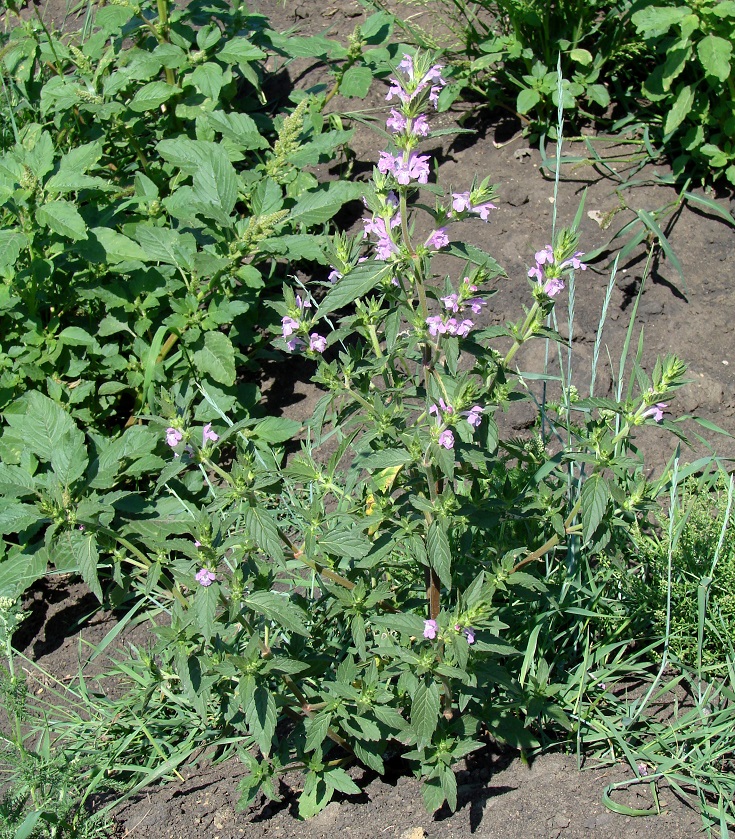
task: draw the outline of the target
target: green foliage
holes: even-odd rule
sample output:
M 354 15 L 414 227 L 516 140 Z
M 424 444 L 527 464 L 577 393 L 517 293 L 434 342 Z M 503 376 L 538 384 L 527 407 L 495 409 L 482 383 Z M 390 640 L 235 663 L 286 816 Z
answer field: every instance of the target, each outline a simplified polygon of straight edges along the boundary
M 691 668 L 702 665 L 711 671 L 722 671 L 732 653 L 732 638 L 735 631 L 735 529 L 732 525 L 732 509 L 728 510 L 727 480 L 723 474 L 716 474 L 714 479 L 690 478 L 684 488 L 675 524 L 678 532 L 672 550 L 671 622 L 670 647 L 675 656 Z M 667 571 L 669 548 L 669 519 L 663 516 L 658 523 L 663 536 L 640 539 L 640 564 L 629 575 L 626 584 L 642 616 L 650 623 L 655 634 L 665 631 L 668 594 Z
M 528 307 L 516 322 L 483 330 L 473 326 L 501 270 L 488 253 L 449 241 L 447 230 L 489 212 L 494 191 L 486 179 L 453 196 L 422 180 L 429 160 L 413 154 L 423 136 L 411 129 L 442 87 L 441 69 L 418 55 L 405 57 L 392 79 L 405 122 L 365 190 L 373 243 L 337 236 L 328 250 L 334 283 L 314 281 L 274 304 L 283 329 L 275 344 L 320 363 L 313 378 L 325 391 L 305 430 L 286 419 L 231 419 L 205 387 L 162 390 L 157 415 L 113 441 L 82 434 L 58 404 L 36 392 L 14 403 L 0 444 L 17 483 L 4 488 L 6 529 L 17 543 L 8 556 L 41 554 L 62 569 L 77 571 L 99 592 L 107 575 L 116 583 L 109 597 L 119 604 L 132 592 L 156 614 L 154 648 L 139 652 L 116 668 L 131 690 L 109 715 L 106 736 L 123 746 L 115 761 L 129 779 L 131 766 L 144 766 L 138 785 L 170 772 L 196 748 L 217 747 L 221 757 L 236 750 L 250 772 L 240 784 L 241 806 L 249 806 L 260 791 L 275 798 L 278 778 L 295 769 L 305 774 L 298 810 L 306 818 L 325 807 L 335 794 L 359 791 L 345 769 L 355 761 L 382 773 L 389 753 L 397 750 L 414 766 L 428 810 L 458 803 L 453 763 L 481 746 L 483 735 L 526 749 L 536 747 L 555 732 L 572 730 L 569 694 L 578 681 L 585 639 L 618 638 L 626 616 L 608 590 L 610 574 L 595 571 L 594 557 L 624 542 L 631 522 L 647 517 L 668 481 L 648 482 L 633 442 L 636 427 L 656 421 L 662 403 L 683 383 L 684 367 L 674 356 L 660 360 L 649 379 L 636 362 L 626 397 L 582 400 L 568 381 L 544 409 L 544 428 L 569 443 L 559 451 L 540 430 L 528 439 L 501 440 L 494 415 L 530 393 L 511 361 L 528 340 L 562 341 L 546 324 L 561 291 L 581 267 L 575 231 L 562 231 L 538 256 Z M 118 487 L 144 469 L 161 475 L 152 495 Z M 456 280 L 432 273 L 432 258 L 439 250 L 454 263 Z M 423 243 L 412 235 L 417 213 L 427 213 L 435 232 Z M 280 443 L 302 432 L 302 449 L 285 463 Z M 217 415 L 202 427 L 197 408 L 201 393 Z
M 35 388 L 61 405 L 89 431 L 112 434 L 150 406 L 156 388 L 194 377 L 207 384 L 221 406 L 247 416 L 257 391 L 242 382 L 242 371 L 258 369 L 253 361 L 269 321 L 262 302 L 289 265 L 325 263 L 323 227 L 344 204 L 361 196 L 359 187 L 346 181 L 321 185 L 311 170 L 333 158 L 353 136 L 323 115 L 324 104 L 346 83 L 345 95 L 361 96 L 390 54 L 382 45 L 391 30 L 387 16 L 379 12 L 356 30 L 347 46 L 326 38 L 294 38 L 273 32 L 264 16 L 250 13 L 238 4 L 210 7 L 198 2 L 167 12 L 165 3 L 97 7 L 92 27 L 72 38 L 56 36 L 35 22 L 21 22 L 8 36 L 0 54 L 7 121 L 0 163 L 0 410 L 5 410 L 20 394 Z M 293 54 L 326 61 L 335 79 L 332 89 L 293 93 L 294 108 L 277 74 Z M 204 401 L 198 410 L 205 420 L 216 415 Z
M 707 172 L 712 180 L 723 176 L 735 186 L 735 74 L 732 57 L 735 34 L 735 3 L 706 0 L 690 6 L 670 3 L 637 5 L 632 21 L 639 35 L 655 56 L 655 66 L 643 85 L 642 93 L 651 103 L 648 109 L 664 143 L 672 157 L 675 174 L 681 178 L 692 176 L 694 170 Z

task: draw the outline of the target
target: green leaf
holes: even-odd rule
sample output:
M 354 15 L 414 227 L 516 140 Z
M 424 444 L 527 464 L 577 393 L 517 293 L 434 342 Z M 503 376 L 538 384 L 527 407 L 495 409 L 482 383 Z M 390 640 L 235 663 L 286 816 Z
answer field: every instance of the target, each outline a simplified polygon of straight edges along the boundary
M 584 483 L 581 490 L 583 541 L 587 542 L 597 529 L 605 513 L 610 495 L 608 483 L 601 475 L 593 474 Z
M 58 338 L 61 343 L 67 346 L 73 346 L 75 347 L 82 346 L 90 348 L 96 347 L 99 351 L 99 346 L 94 336 L 80 327 L 68 326 L 59 333 Z
M 0 596 L 5 596 L 15 599 L 28 589 L 32 584 L 45 575 L 47 568 L 47 552 L 43 548 L 39 550 L 24 550 L 0 561 Z
M 339 89 L 339 93 L 343 96 L 350 98 L 364 98 L 369 91 L 373 78 L 371 70 L 364 66 L 353 66 L 344 73 Z
M 155 261 L 177 266 L 187 270 L 191 269 L 196 251 L 196 242 L 192 234 L 183 234 L 169 227 L 162 228 L 153 226 L 149 224 L 139 224 L 135 229 L 135 237 L 145 252 L 148 261 Z
M 484 268 L 489 272 L 489 276 L 500 276 L 505 274 L 504 270 L 494 259 L 490 254 L 479 248 L 463 242 L 451 242 L 449 247 L 446 252 L 454 256 L 465 259 L 473 264 Z
M 68 488 L 83 475 L 88 464 L 88 458 L 86 448 L 79 440 L 78 429 L 74 428 L 63 436 L 54 450 L 51 457 L 51 464 L 54 472 L 63 486 Z
M 412 462 L 413 458 L 409 452 L 403 449 L 392 449 L 392 450 L 369 452 L 368 454 L 359 456 L 355 459 L 355 466 L 369 471 L 402 466 Z
M 36 215 L 36 220 L 40 225 L 48 227 L 54 232 L 66 238 L 77 240 L 85 238 L 87 229 L 85 222 L 75 206 L 67 201 L 60 199 L 58 200 L 50 201 L 38 208 Z
M 227 64 L 247 64 L 253 61 L 268 57 L 264 51 L 252 44 L 246 37 L 235 37 L 230 40 L 216 56 L 218 59 Z
M 411 726 L 417 739 L 417 749 L 424 749 L 430 742 L 439 721 L 440 703 L 439 691 L 435 682 L 431 682 L 428 686 L 425 682 L 421 682 L 415 692 L 411 707 Z
M 451 573 L 451 551 L 448 537 L 445 528 L 440 520 L 434 519 L 430 525 L 427 537 L 427 552 L 431 566 L 436 572 L 441 582 L 450 591 L 452 580 Z
M 6 505 L 0 511 L 0 535 L 5 535 L 22 531 L 44 518 L 40 510 L 34 505 L 14 502 Z
M 13 269 L 22 249 L 28 246 L 28 240 L 24 233 L 16 230 L 0 230 L 0 272 L 4 272 L 9 269 Z
M 535 89 L 531 88 L 527 88 L 520 91 L 517 98 L 516 107 L 518 112 L 522 114 L 528 113 L 530 111 L 538 104 L 541 99 L 540 93 Z
M 358 795 L 362 792 L 357 785 L 350 777 L 345 770 L 340 767 L 335 767 L 326 771 L 323 776 L 326 783 L 338 791 L 348 795 Z
M 276 523 L 267 511 L 258 507 L 248 507 L 244 513 L 244 524 L 249 536 L 253 540 L 263 553 L 270 556 L 272 560 L 280 563 L 283 562 L 283 546 Z
M 216 146 L 217 152 L 210 157 L 204 164 L 198 167 L 193 177 L 193 190 L 195 198 L 202 206 L 198 207 L 199 211 L 218 221 L 227 223 L 234 207 L 237 197 L 237 175 L 223 148 Z M 221 212 L 210 215 L 212 208 Z
M 690 113 L 695 95 L 693 88 L 689 85 L 685 85 L 680 88 L 675 100 L 668 112 L 666 118 L 664 125 L 664 134 L 668 135 L 677 129 Z
M 302 424 L 294 420 L 282 417 L 269 417 L 258 421 L 252 428 L 247 431 L 247 436 L 256 438 L 264 441 L 273 444 L 294 440 L 301 430 Z
M 368 261 L 357 265 L 333 286 L 327 294 L 318 309 L 315 317 L 320 318 L 350 304 L 373 289 L 381 280 L 388 276 L 391 267 L 383 262 Z
M 67 434 L 77 447 L 84 447 L 84 435 L 63 408 L 44 395 L 35 391 L 31 391 L 19 400 L 5 412 L 5 421 L 17 432 L 25 447 L 45 461 L 51 461 L 53 454 Z
M 179 88 L 162 81 L 152 81 L 138 90 L 132 100 L 128 103 L 128 107 L 134 112 L 139 113 L 157 109 L 164 103 L 168 101 L 173 95 L 180 92 Z
M 217 101 L 224 83 L 224 73 L 221 67 L 213 62 L 206 62 L 205 64 L 197 66 L 195 70 L 186 78 L 186 82 L 195 85 L 204 97 Z
M 428 813 L 433 813 L 442 807 L 445 800 L 445 795 L 439 778 L 430 778 L 424 782 L 421 788 L 421 792 L 425 807 Z
M 290 632 L 308 637 L 309 633 L 305 625 L 306 615 L 301 608 L 284 596 L 273 591 L 254 591 L 244 599 L 244 605 L 268 619 L 275 622 Z
M 659 37 L 664 34 L 674 25 L 679 22 L 692 11 L 688 6 L 666 7 L 647 6 L 633 14 L 632 21 L 638 31 L 646 39 Z
M 206 641 L 210 640 L 214 634 L 215 628 L 215 623 L 216 609 L 219 593 L 219 584 L 213 583 L 209 586 L 198 586 L 194 598 L 193 609 L 197 625 Z
M 577 48 L 571 50 L 569 54 L 572 60 L 585 66 L 591 64 L 593 60 L 593 56 L 587 49 Z
M 30 839 L 40 818 L 45 815 L 43 810 L 33 810 L 27 815 L 15 831 L 13 835 L 13 839 Z
M 193 353 L 194 364 L 200 374 L 208 375 L 217 382 L 227 385 L 233 385 L 236 377 L 235 358 L 234 348 L 229 338 L 221 332 L 215 331 L 205 332 L 202 346 Z
M 277 722 L 276 706 L 274 697 L 266 687 L 259 684 L 252 693 L 250 702 L 243 707 L 247 723 L 258 744 L 260 750 L 264 756 L 270 755 L 272 741 Z
M 99 554 L 94 534 L 85 531 L 73 530 L 66 530 L 60 534 L 54 545 L 54 554 L 57 554 L 64 570 L 76 570 L 82 577 L 92 592 L 102 601 L 102 591 L 97 572 L 97 568 L 99 561 Z M 57 557 L 53 556 L 54 560 L 57 563 Z
M 346 202 L 360 199 L 364 194 L 365 190 L 364 185 L 347 181 L 337 181 L 322 186 L 318 189 L 305 194 L 296 204 L 291 211 L 289 219 L 292 225 L 301 224 L 311 226 L 325 222 L 331 219 Z
M 338 557 L 349 557 L 355 559 L 361 559 L 370 552 L 371 544 L 360 529 L 355 526 L 351 527 L 342 525 L 330 529 L 319 538 L 319 547 L 324 551 Z
M 87 240 L 78 246 L 80 254 L 85 257 L 91 262 L 98 263 L 116 263 L 128 261 L 146 261 L 146 255 L 142 248 L 135 242 L 126 236 L 110 228 L 104 227 L 89 228 Z
M 705 70 L 708 74 L 717 78 L 722 82 L 726 82 L 731 73 L 732 42 L 710 33 L 697 44 L 697 52 L 700 60 Z
M 305 721 L 306 742 L 304 747 L 307 752 L 312 751 L 319 748 L 327 736 L 327 731 L 331 722 L 331 711 L 324 709 Z

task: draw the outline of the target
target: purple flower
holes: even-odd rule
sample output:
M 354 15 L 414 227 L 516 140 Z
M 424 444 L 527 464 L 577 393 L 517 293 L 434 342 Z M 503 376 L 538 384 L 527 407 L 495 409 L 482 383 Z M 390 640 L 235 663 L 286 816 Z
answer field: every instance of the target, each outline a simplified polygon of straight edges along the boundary
M 441 316 L 431 316 L 426 319 L 426 323 L 429 328 L 429 332 L 432 337 L 436 337 L 440 334 L 446 333 L 447 329 L 445 324 Z
M 469 645 L 475 644 L 475 630 L 471 627 L 466 627 L 464 630 L 464 634 L 466 638 Z
M 660 423 L 663 419 L 663 412 L 668 406 L 668 404 L 661 402 L 645 410 L 641 415 L 642 418 L 652 417 L 656 423 Z
M 442 227 L 434 231 L 429 237 L 426 242 L 426 246 L 434 248 L 438 250 L 446 247 L 449 243 L 449 239 L 446 233 L 446 228 Z
M 284 338 L 287 338 L 293 334 L 299 327 L 299 323 L 294 319 L 288 316 L 284 316 L 282 319 L 282 333 Z
M 289 351 L 293 352 L 306 345 L 305 343 L 301 338 L 297 336 L 293 336 L 286 342 L 286 346 Z
M 587 270 L 587 265 L 583 263 L 578 258 L 584 254 L 580 251 L 575 253 L 571 258 L 563 262 L 560 269 L 566 269 L 570 267 L 574 270 Z
M 547 279 L 543 286 L 543 290 L 546 295 L 550 297 L 554 297 L 562 291 L 564 290 L 565 286 L 564 280 L 559 277 L 552 277 Z
M 302 299 L 299 294 L 296 294 L 295 299 L 297 307 L 302 310 L 306 308 L 311 308 L 312 305 L 308 298 Z
M 212 429 L 212 423 L 207 423 L 203 429 L 203 433 L 202 446 L 205 446 L 208 441 L 215 442 L 219 441 L 219 436 Z
M 481 423 L 482 419 L 483 410 L 482 406 L 476 405 L 466 412 L 463 412 L 467 419 L 467 421 L 474 429 L 478 428 Z
M 181 431 L 173 427 L 166 428 L 166 442 L 169 446 L 173 448 L 179 444 L 183 440 L 183 435 Z
M 454 411 L 454 407 L 448 404 L 440 397 L 439 402 L 439 406 L 432 404 L 429 408 L 429 414 L 438 418 L 439 418 L 440 413 L 452 414 Z
M 194 541 L 194 545 L 196 548 L 200 548 L 201 547 L 201 543 L 199 540 L 195 539 Z
M 462 320 L 460 324 L 455 318 L 450 318 L 446 323 L 446 330 L 448 334 L 460 337 L 466 337 L 471 329 L 473 328 L 474 324 L 473 320 L 466 319 Z
M 425 620 L 424 625 L 423 637 L 430 640 L 435 640 L 438 630 L 438 625 L 436 620 L 431 619 L 429 620 Z
M 429 133 L 429 124 L 426 115 L 419 115 L 411 121 L 410 132 L 416 136 L 426 137 Z
M 456 293 L 451 294 L 440 298 L 444 304 L 446 309 L 456 314 L 459 310 L 459 299 Z
M 451 430 L 446 429 L 439 435 L 438 442 L 440 446 L 448 450 L 453 449 L 455 440 L 454 441 L 454 436 Z
M 483 221 L 488 221 L 489 211 L 497 208 L 495 205 L 489 202 L 481 204 L 472 207 L 471 212 L 478 214 Z
M 406 118 L 398 111 L 393 108 L 390 110 L 391 115 L 385 124 L 387 128 L 395 133 L 399 133 L 405 130 L 407 123 Z
M 535 258 L 538 265 L 550 264 L 551 265 L 554 261 L 554 257 L 551 245 L 546 245 L 543 249 L 535 254 Z
M 400 184 L 407 185 L 411 180 L 415 180 L 419 183 L 424 184 L 428 183 L 429 169 L 429 161 L 430 159 L 428 155 L 419 155 L 411 152 L 405 162 L 404 167 L 401 171 L 396 173 L 396 178 Z
M 648 774 L 648 769 L 647 764 L 643 762 L 638 762 L 637 767 L 638 771 L 641 776 L 647 776 Z
M 216 579 L 216 574 L 209 569 L 201 568 L 195 576 L 196 581 L 203 587 L 209 587 Z
M 479 314 L 482 308 L 487 305 L 486 301 L 479 298 L 473 298 L 466 301 L 467 305 L 469 305 L 471 309 L 474 314 Z
M 374 217 L 371 219 L 363 219 L 364 231 L 364 237 L 371 233 L 377 237 L 376 248 L 376 257 L 380 260 L 386 261 L 394 254 L 398 252 L 398 248 L 391 238 L 387 228 L 385 220 L 379 217 Z M 390 221 L 391 229 L 400 223 L 400 214 L 396 213 Z
M 334 268 L 333 267 L 328 276 L 328 281 L 333 284 L 343 277 L 343 274 Z
M 323 353 L 326 348 L 326 338 L 322 337 L 317 333 L 315 332 L 310 335 L 310 341 L 309 348 L 313 351 L 320 353 Z
M 452 206 L 456 212 L 463 212 L 471 210 L 470 193 L 468 192 L 463 193 L 458 193 L 452 194 L 453 201 Z

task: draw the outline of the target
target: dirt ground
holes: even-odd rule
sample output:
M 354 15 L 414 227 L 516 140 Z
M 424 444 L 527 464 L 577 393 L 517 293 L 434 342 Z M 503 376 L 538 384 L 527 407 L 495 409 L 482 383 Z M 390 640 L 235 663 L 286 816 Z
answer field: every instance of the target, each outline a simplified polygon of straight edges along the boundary
M 537 759 L 529 769 L 515 754 L 487 749 L 459 765 L 460 805 L 456 813 L 425 814 L 417 782 L 398 764 L 387 779 L 356 773 L 362 794 L 336 801 L 308 823 L 298 821 L 288 790 L 282 805 L 257 806 L 246 813 L 236 813 L 237 783 L 244 770 L 238 763 L 192 767 L 184 771 L 185 781 L 146 791 L 117 810 L 118 836 L 140 839 L 223 839 L 273 837 L 385 837 L 389 839 L 517 837 L 626 839 L 630 837 L 696 837 L 702 833 L 699 815 L 667 789 L 661 790 L 662 815 L 635 819 L 613 814 L 602 805 L 602 791 L 610 783 L 632 777 L 624 765 L 579 771 L 574 755 L 550 754 Z M 673 352 L 688 361 L 691 381 L 670 405 L 670 417 L 695 414 L 735 433 L 735 335 L 733 319 L 733 227 L 705 212 L 684 207 L 666 231 L 684 272 L 686 288 L 670 260 L 657 258 L 641 299 L 635 341 L 642 326 L 645 333 L 644 366 L 651 372 L 656 355 Z M 436 119 L 444 128 L 460 118 L 478 133 L 448 139 L 428 151 L 439 160 L 439 179 L 459 192 L 468 189 L 474 176 L 490 176 L 498 186 L 498 207 L 487 226 L 480 221 L 463 224 L 462 238 L 491 252 L 507 272 L 485 317 L 487 324 L 515 320 L 530 295 L 525 277 L 535 251 L 550 241 L 554 184 L 541 170 L 541 157 L 506 120 L 471 116 L 464 105 Z M 641 209 L 653 211 L 676 198 L 672 188 L 649 183 L 620 192 L 617 183 L 590 165 L 564 167 L 557 200 L 558 225 L 570 224 L 586 188 L 580 247 L 588 252 L 602 245 Z M 59 677 L 77 672 L 79 639 L 67 629 L 94 605 L 82 586 L 63 583 L 36 591 L 31 617 L 18 639 L 23 652 Z M 270 15 L 276 29 L 296 27 L 307 34 L 324 31 L 341 38 L 351 31 L 363 12 L 355 1 L 339 6 L 306 0 L 287 5 L 275 0 L 254 0 L 250 7 Z M 609 272 L 609 259 L 601 259 L 577 277 L 573 347 L 581 391 L 589 380 L 593 346 Z M 615 367 L 644 269 L 645 253 L 640 247 L 619 268 L 603 339 Z M 316 395 L 305 366 L 303 378 L 273 386 L 269 401 L 297 420 L 309 418 Z M 378 136 L 362 128 L 356 133 L 354 178 L 367 178 L 382 146 Z M 668 460 L 676 441 L 653 430 L 640 439 L 652 471 Z M 97 615 L 82 629 L 85 640 L 96 644 L 113 625 L 109 616 Z M 384 88 L 377 84 L 365 104 L 333 100 L 333 109 L 384 108 Z M 541 344 L 517 355 L 520 370 L 539 372 L 544 362 Z M 650 806 L 650 789 L 641 785 L 621 795 L 620 801 L 639 807 Z M 64 18 L 65 0 L 52 0 L 38 7 L 47 19 L 59 25 Z M 701 431 L 724 459 L 735 455 L 733 439 Z M 516 432 L 528 427 L 533 413 L 530 405 L 506 419 L 506 426 Z M 612 382 L 607 352 L 603 350 L 596 394 L 604 395 Z M 625 148 L 599 145 L 618 160 L 611 165 L 625 178 Z M 668 173 L 666 166 L 647 167 L 638 180 Z M 703 442 L 681 457 L 688 461 L 706 449 Z M 585 148 L 581 144 L 564 147 L 572 155 Z M 606 230 L 598 223 L 617 210 Z M 722 197 L 723 207 L 735 208 L 729 196 Z M 561 333 L 567 313 L 560 307 Z M 309 84 L 309 73 L 298 84 Z

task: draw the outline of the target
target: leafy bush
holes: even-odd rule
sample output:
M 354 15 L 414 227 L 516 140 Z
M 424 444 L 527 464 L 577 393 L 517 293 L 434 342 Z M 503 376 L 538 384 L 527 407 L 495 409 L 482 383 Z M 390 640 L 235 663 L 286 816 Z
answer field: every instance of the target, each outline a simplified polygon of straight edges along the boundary
M 679 3 L 646 4 L 632 15 L 632 22 L 650 50 L 655 54 L 656 66 L 643 85 L 642 93 L 652 103 L 648 110 L 659 129 L 663 142 L 672 155 L 675 174 L 682 178 L 691 177 L 694 169 L 707 172 L 714 179 L 723 176 L 735 186 L 735 76 L 732 59 L 735 36 L 735 3 L 730 1 L 705 0 L 690 7 Z
M 197 376 L 220 407 L 246 417 L 256 400 L 256 388 L 241 381 L 243 369 L 258 370 L 251 362 L 268 321 L 262 298 L 284 274 L 283 264 L 325 264 L 323 227 L 345 203 L 361 195 L 357 185 L 342 181 L 320 185 L 310 168 L 331 159 L 353 136 L 323 116 L 323 105 L 339 88 L 346 95 L 365 96 L 373 75 L 390 54 L 382 45 L 391 29 L 381 12 L 356 29 L 348 47 L 326 38 L 287 37 L 271 30 L 266 18 L 237 4 L 194 3 L 169 13 L 166 2 L 99 6 L 93 29 L 72 37 L 54 35 L 35 23 L 21 23 L 9 36 L 0 55 L 6 98 L 6 125 L 14 130 L 0 161 L 0 411 L 27 390 L 37 389 L 65 408 L 91 432 L 109 434 L 134 421 L 136 413 L 150 405 L 155 388 Z M 292 93 L 297 107 L 286 101 L 288 83 L 275 70 L 293 55 L 327 61 L 335 78 L 334 88 Z M 203 420 L 215 417 L 209 403 L 201 402 L 198 413 Z
M 660 360 L 650 381 L 637 364 L 625 399 L 580 398 L 564 368 L 557 400 L 542 409 L 547 434 L 501 441 L 494 414 L 529 394 L 511 361 L 527 340 L 562 340 L 546 323 L 559 296 L 583 267 L 573 230 L 538 251 L 529 278 L 532 303 L 516 324 L 477 330 L 474 320 L 493 292 L 487 284 L 503 272 L 489 253 L 448 237 L 451 225 L 490 217 L 494 191 L 486 180 L 450 197 L 429 181 L 430 159 L 416 148 L 432 136 L 425 109 L 436 102 L 444 84 L 441 67 L 418 55 L 404 57 L 390 82 L 392 148 L 382 153 L 366 193 L 368 242 L 338 236 L 331 247 L 331 279 L 284 292 L 278 346 L 320 361 L 315 379 L 326 391 L 307 427 L 301 452 L 284 464 L 279 444 L 296 436 L 298 424 L 279 418 L 234 421 L 211 400 L 218 419 L 201 426 L 192 388 L 178 387 L 160 404 L 161 416 L 102 447 L 93 436 L 85 449 L 72 420 L 47 397 L 37 394 L 11 411 L 0 445 L 17 455 L 4 466 L 5 525 L 18 539 L 7 564 L 24 572 L 31 556 L 78 570 L 100 594 L 99 574 L 110 568 L 121 599 L 131 587 L 167 616 L 155 646 L 121 668 L 133 681 L 131 715 L 120 709 L 112 716 L 121 727 L 143 712 L 161 729 L 172 765 L 205 744 L 237 752 L 251 772 L 241 785 L 243 807 L 260 791 L 275 798 L 279 775 L 297 768 L 307 774 L 298 809 L 304 817 L 319 812 L 337 792 L 358 791 L 345 769 L 353 760 L 382 773 L 392 749 L 414 764 L 428 810 L 457 805 L 453 762 L 479 747 L 485 734 L 525 748 L 535 745 L 546 728 L 573 727 L 558 701 L 578 681 L 585 636 L 606 632 L 620 612 L 590 562 L 651 508 L 668 479 L 648 483 L 632 442 L 636 426 L 658 422 L 675 431 L 663 401 L 681 385 L 684 368 L 673 356 Z M 117 474 L 149 466 L 168 446 L 155 493 L 144 498 L 114 488 Z M 457 278 L 437 282 L 431 259 L 439 252 L 455 259 Z M 434 232 L 417 241 L 411 221 L 417 212 L 429 213 Z M 599 622 L 584 604 L 594 600 Z

